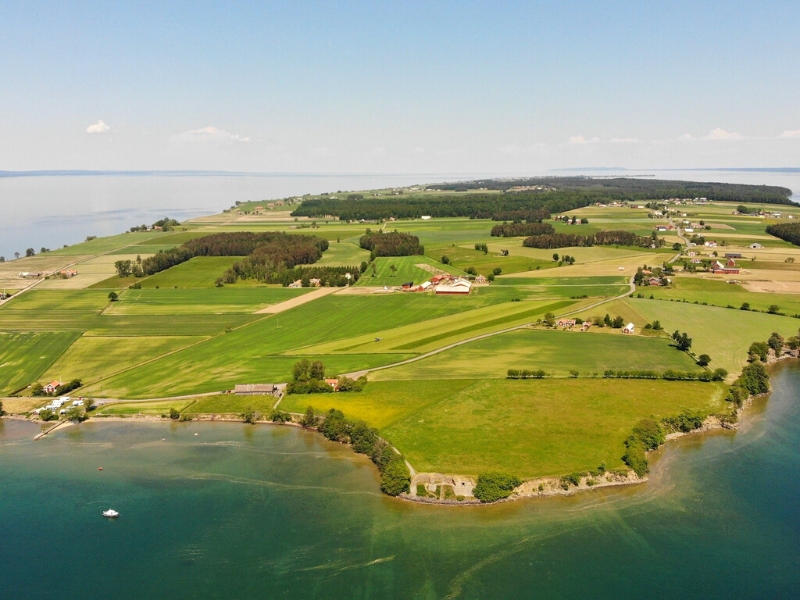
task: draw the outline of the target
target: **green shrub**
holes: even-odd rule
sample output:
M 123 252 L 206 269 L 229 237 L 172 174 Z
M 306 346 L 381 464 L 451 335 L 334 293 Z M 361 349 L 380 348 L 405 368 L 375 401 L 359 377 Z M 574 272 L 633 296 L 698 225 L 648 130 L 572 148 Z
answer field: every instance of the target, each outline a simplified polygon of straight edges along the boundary
M 652 419 L 642 419 L 633 430 L 633 435 L 637 437 L 643 444 L 646 450 L 653 450 L 657 448 L 665 442 L 665 434 L 659 423 Z
M 389 461 L 382 472 L 381 483 L 381 490 L 385 493 L 391 496 L 396 496 L 402 493 L 409 491 L 411 477 L 410 472 L 402 456 L 398 455 L 393 452 L 394 456 Z
M 291 422 L 292 419 L 291 414 L 285 411 L 276 410 L 272 410 L 269 416 L 269 420 L 273 422 L 280 423 Z
M 482 502 L 493 502 L 508 497 L 519 484 L 523 483 L 517 476 L 494 472 L 490 472 L 479 475 L 477 484 L 473 491 L 474 496 Z
M 669 431 L 687 433 L 701 427 L 707 415 L 700 412 L 686 409 L 679 414 L 679 415 L 662 419 L 664 424 Z
M 643 476 L 649 471 L 649 467 L 644 444 L 633 435 L 625 441 L 625 452 L 622 459 L 639 477 Z

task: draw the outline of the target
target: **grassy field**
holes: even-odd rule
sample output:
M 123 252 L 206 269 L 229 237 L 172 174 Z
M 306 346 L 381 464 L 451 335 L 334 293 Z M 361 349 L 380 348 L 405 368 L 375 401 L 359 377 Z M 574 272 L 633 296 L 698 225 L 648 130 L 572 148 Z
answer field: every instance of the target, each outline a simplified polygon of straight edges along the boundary
M 667 340 L 624 335 L 618 330 L 611 336 L 591 332 L 540 330 L 525 329 L 494 336 L 459 346 L 426 359 L 403 366 L 375 372 L 370 378 L 375 380 L 446 379 L 504 379 L 509 368 L 534 370 L 543 369 L 550 375 L 566 377 L 572 369 L 585 377 L 595 373 L 601 376 L 605 369 L 626 370 L 700 370 L 690 357 L 669 344 Z
M 443 272 L 458 275 L 465 275 L 460 269 L 438 263 L 424 256 L 406 256 L 402 257 L 381 257 L 375 259 L 376 271 L 377 276 L 373 277 L 371 268 L 361 275 L 361 277 L 356 285 L 363 286 L 399 286 L 407 282 L 418 284 L 429 279 L 437 272 Z M 393 273 L 390 269 L 393 264 L 397 270 Z
M 0 332 L 0 395 L 9 394 L 40 379 L 42 375 L 70 346 L 79 335 L 73 332 L 43 333 L 8 333 Z
M 220 288 L 198 289 L 130 289 L 123 292 L 119 300 L 108 307 L 104 314 L 109 315 L 171 315 L 249 313 L 253 313 L 258 310 L 308 293 L 310 288 L 301 289 L 263 286 L 253 287 L 241 287 L 237 284 Z
M 359 267 L 362 261 L 369 262 L 370 255 L 369 251 L 362 249 L 357 245 L 352 243 L 343 241 L 337 243 L 335 240 L 330 243 L 328 250 L 323 253 L 322 259 L 315 264 L 323 266 L 334 266 Z
M 554 267 L 558 264 L 550 260 L 541 260 L 519 255 L 501 256 L 499 252 L 493 252 L 486 254 L 478 250 L 474 250 L 474 246 L 460 246 L 444 244 L 436 244 L 431 246 L 426 246 L 426 256 L 437 262 L 441 261 L 443 256 L 447 256 L 452 266 L 464 271 L 470 267 L 474 267 L 478 273 L 487 276 L 493 273 L 494 269 L 499 268 L 506 274 Z M 510 241 L 509 246 L 519 246 L 519 240 Z
M 241 261 L 243 257 L 196 257 L 186 262 L 141 280 L 142 288 L 208 288 L 214 287 L 216 279 L 220 278 L 234 263 Z
M 133 366 L 204 339 L 200 337 L 159 336 L 155 337 L 95 337 L 87 336 L 78 338 L 60 358 L 53 363 L 39 379 L 43 381 L 57 379 L 68 381 L 76 378 L 81 379 L 87 384 L 92 381 Z

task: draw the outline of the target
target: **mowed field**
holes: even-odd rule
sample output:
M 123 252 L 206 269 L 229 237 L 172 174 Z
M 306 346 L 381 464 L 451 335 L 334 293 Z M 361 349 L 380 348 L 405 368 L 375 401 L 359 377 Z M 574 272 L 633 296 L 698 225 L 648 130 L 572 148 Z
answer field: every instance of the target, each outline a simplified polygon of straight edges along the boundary
M 664 371 L 670 369 L 686 371 L 700 370 L 691 358 L 671 345 L 667 339 L 623 335 L 619 329 L 608 335 L 590 332 L 523 329 L 464 344 L 411 364 L 375 372 L 371 377 L 375 380 L 448 379 L 504 379 L 509 369 L 545 370 L 551 376 L 567 377 L 572 369 L 584 377 L 601 375 L 607 369 Z
M 75 340 L 79 334 L 74 332 L 11 333 L 0 332 L 0 395 L 10 394 L 40 379 L 45 371 L 54 363 Z
M 309 292 L 311 288 L 291 288 L 260 286 L 256 287 L 239 287 L 232 285 L 221 288 L 177 289 L 129 289 L 122 292 L 118 301 L 109 305 L 104 314 L 109 315 L 165 315 L 254 313 L 263 308 L 301 296 Z
M 637 380 L 606 380 L 545 379 L 519 381 L 503 380 L 387 381 L 370 383 L 362 394 L 329 394 L 287 397 L 281 404 L 282 409 L 302 412 L 310 405 L 320 410 L 338 408 L 351 418 L 364 420 L 377 425 L 382 435 L 404 453 L 416 470 L 475 475 L 488 470 L 503 470 L 522 477 L 557 476 L 571 472 L 595 469 L 603 462 L 609 469 L 622 467 L 623 442 L 640 418 L 672 416 L 687 408 L 710 413 L 724 409 L 724 388 L 723 384 Z

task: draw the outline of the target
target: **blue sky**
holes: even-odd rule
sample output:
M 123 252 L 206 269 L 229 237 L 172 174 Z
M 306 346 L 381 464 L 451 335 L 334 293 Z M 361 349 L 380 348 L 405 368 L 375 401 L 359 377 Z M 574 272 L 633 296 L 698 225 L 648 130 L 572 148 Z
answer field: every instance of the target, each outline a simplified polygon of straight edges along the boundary
M 377 2 L 6 2 L 0 8 L 0 169 L 208 169 L 335 172 L 530 172 L 578 166 L 681 167 L 797 166 L 800 162 L 800 53 L 797 29 L 800 3 L 786 1 L 742 2 Z

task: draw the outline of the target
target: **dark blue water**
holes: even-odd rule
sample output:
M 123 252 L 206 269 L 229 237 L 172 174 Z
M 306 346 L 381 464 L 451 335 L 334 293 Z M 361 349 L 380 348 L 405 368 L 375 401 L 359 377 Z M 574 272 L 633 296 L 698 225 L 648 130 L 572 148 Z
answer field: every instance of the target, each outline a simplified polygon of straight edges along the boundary
M 38 429 L 25 423 L 7 421 L 0 426 L 0 597 L 34 599 L 131 598 L 198 599 L 317 598 L 799 598 L 800 589 L 800 365 L 782 365 L 773 377 L 774 394 L 750 408 L 741 431 L 691 436 L 671 444 L 657 461 L 651 482 L 635 488 L 599 490 L 566 498 L 524 501 L 489 507 L 451 508 L 413 505 L 379 495 L 374 467 L 345 448 L 294 428 L 230 424 L 86 423 L 35 443 L 30 440 Z M 116 522 L 103 519 L 99 512 L 111 506 L 123 514 Z

